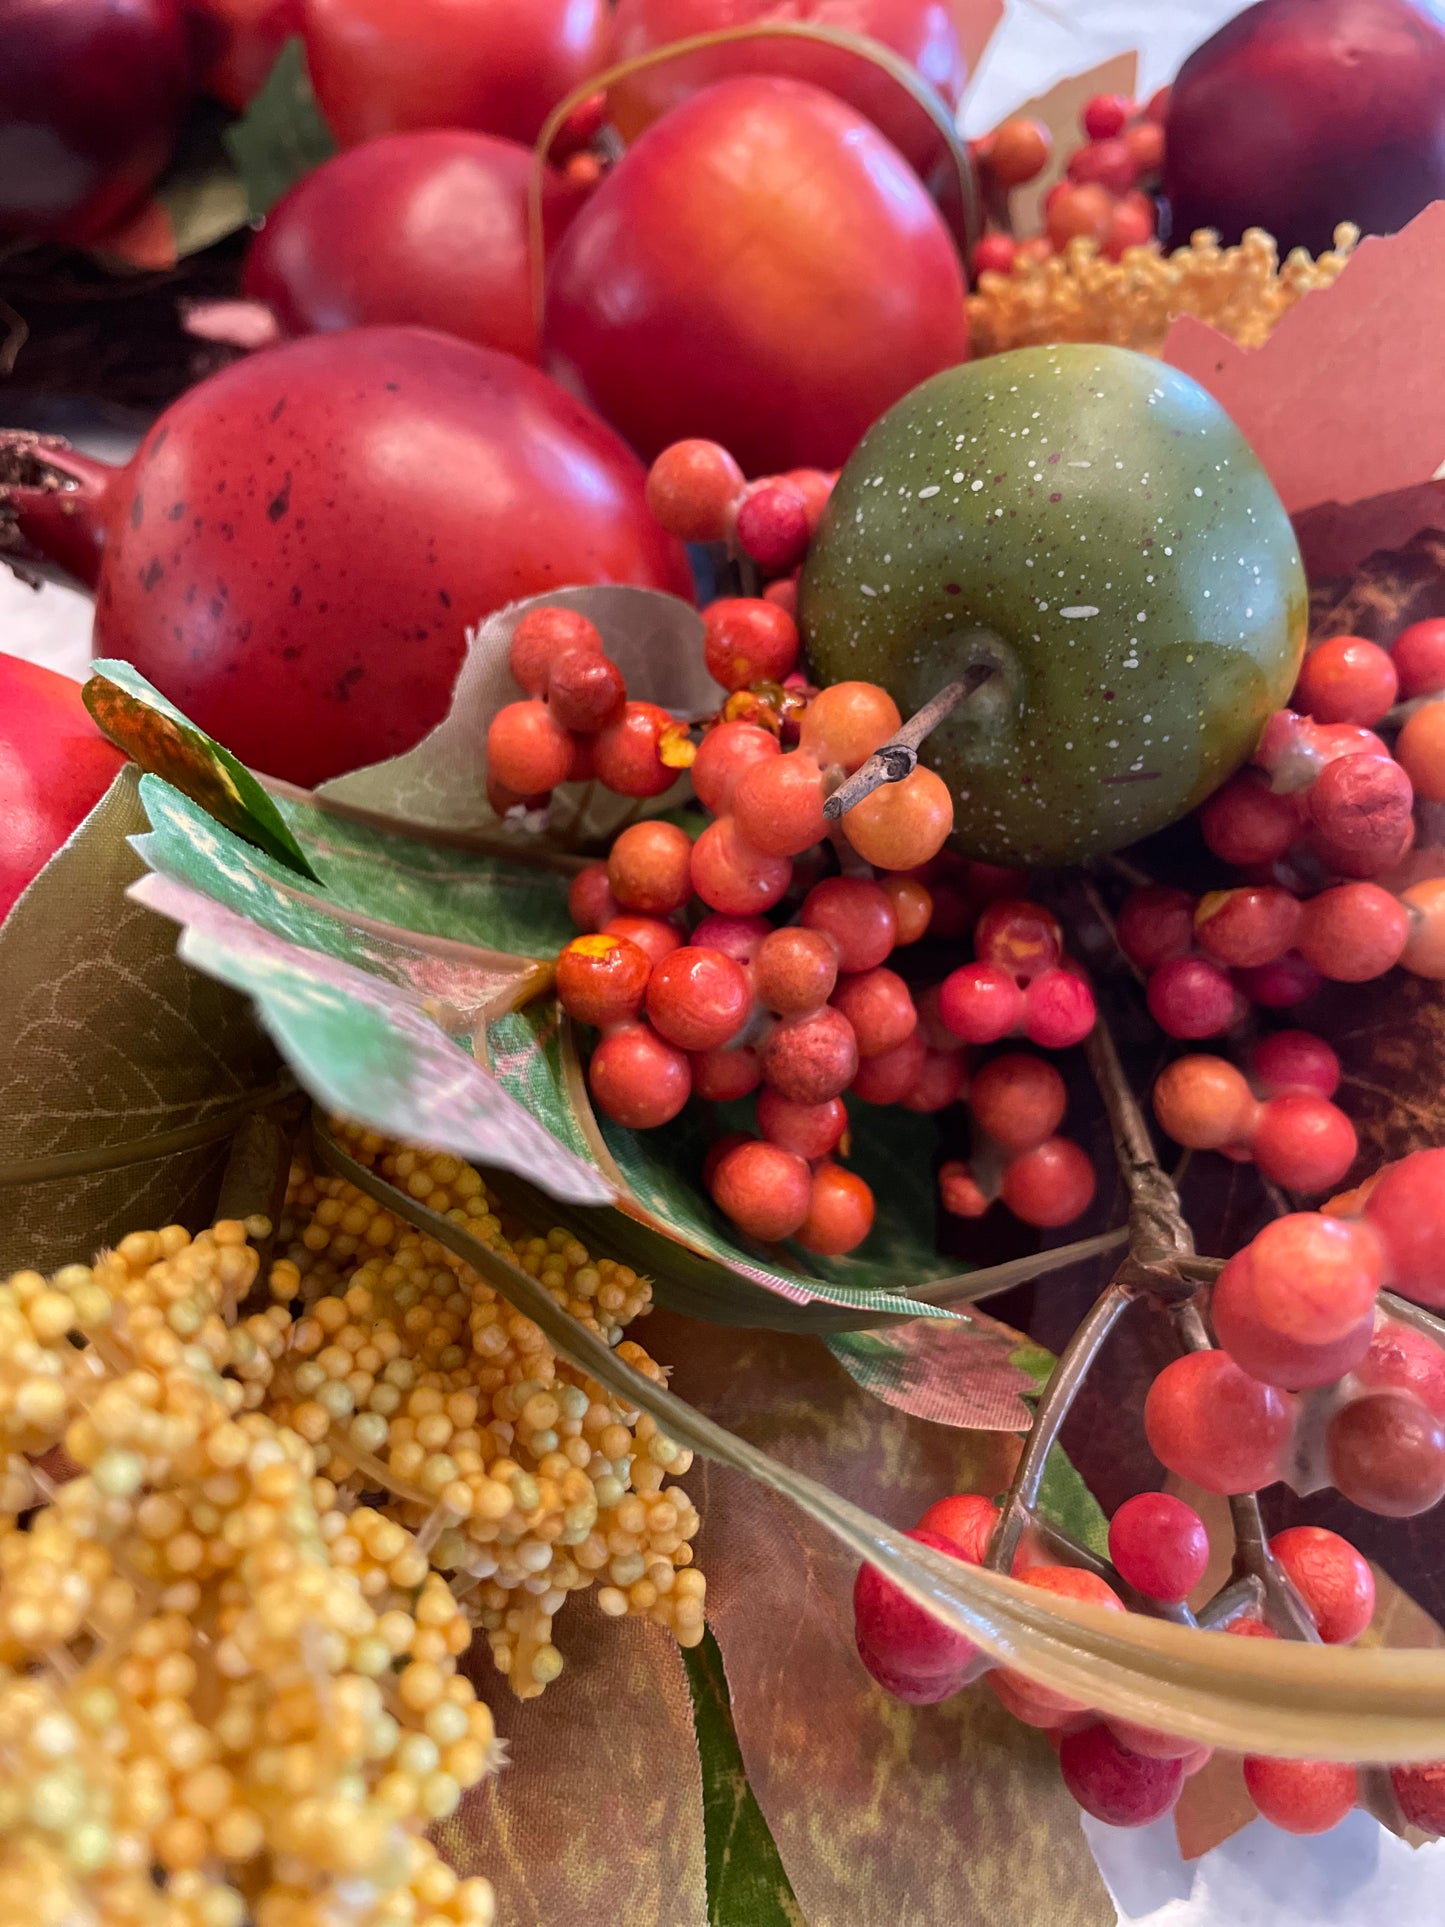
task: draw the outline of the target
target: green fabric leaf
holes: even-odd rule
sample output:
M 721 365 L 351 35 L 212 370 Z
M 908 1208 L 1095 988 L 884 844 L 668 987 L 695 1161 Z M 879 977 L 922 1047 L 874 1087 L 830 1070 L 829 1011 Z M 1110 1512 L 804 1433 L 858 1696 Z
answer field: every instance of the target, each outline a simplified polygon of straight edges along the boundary
M 197 253 L 244 227 L 251 212 L 246 186 L 226 148 L 225 137 L 228 120 L 224 110 L 214 103 L 202 100 L 194 104 L 171 161 L 154 192 L 170 218 L 178 259 Z
M 140 790 L 153 830 L 134 843 L 154 873 L 131 892 L 135 900 L 183 925 L 180 956 L 196 968 L 253 996 L 264 1024 L 307 1089 L 321 1104 L 380 1130 L 454 1151 L 487 1165 L 525 1172 L 547 1192 L 599 1204 L 615 1195 L 606 1177 L 551 1135 L 477 1060 L 473 1047 L 491 1018 L 548 982 L 548 966 L 523 957 L 485 949 L 350 909 L 346 887 L 357 867 L 337 866 L 332 890 L 319 895 L 300 888 L 294 873 L 219 825 L 187 797 L 155 776 L 145 776 Z M 408 868 L 402 839 L 390 872 L 376 865 L 367 901 L 388 874 L 406 906 L 415 898 L 435 912 L 443 881 L 434 870 Z
M 732 1719 L 729 1691 L 721 1654 L 710 1630 L 699 1645 L 684 1652 L 702 1775 L 709 1927 L 806 1927 L 773 1839 L 748 1782 Z
M 303 40 L 295 36 L 284 44 L 266 81 L 241 118 L 231 124 L 224 139 L 246 187 L 251 217 L 264 216 L 293 185 L 337 151 L 336 143 L 318 105 L 307 69 Z
M 97 658 L 81 694 L 88 710 L 101 730 L 143 769 L 164 777 L 238 835 L 314 882 L 316 874 L 261 784 L 237 758 L 194 725 L 129 663 Z
M 172 931 L 125 895 L 144 869 L 127 839 L 146 825 L 135 770 L 128 768 L 19 898 L 0 928 L 0 1274 L 23 1266 L 47 1270 L 89 1258 L 130 1231 L 179 1221 L 194 1230 L 209 1222 L 231 1138 L 246 1115 L 291 1088 L 246 999 L 185 967 L 176 956 Z

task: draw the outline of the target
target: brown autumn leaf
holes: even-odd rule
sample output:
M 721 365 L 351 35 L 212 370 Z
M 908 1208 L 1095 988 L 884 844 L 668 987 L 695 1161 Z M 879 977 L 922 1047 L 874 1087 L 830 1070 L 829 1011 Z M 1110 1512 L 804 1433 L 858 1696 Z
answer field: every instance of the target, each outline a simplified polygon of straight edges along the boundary
M 987 1688 L 972 1688 L 939 1707 L 907 1708 L 869 1681 L 852 1650 L 851 1597 L 856 1562 L 784 1501 L 727 1470 L 698 1462 L 687 1484 L 705 1519 L 698 1555 L 709 1576 L 709 1619 L 727 1664 L 737 1732 L 749 1778 L 808 1927 L 851 1927 L 884 1919 L 903 1927 L 978 1920 L 995 1927 L 1113 1927 L 1115 1911 L 1083 1851 L 1074 1807 L 1043 1737 L 1006 1716 Z M 854 1387 L 818 1341 L 789 1335 L 728 1331 L 657 1312 L 649 1323 L 649 1345 L 674 1363 L 674 1389 L 703 1401 L 714 1417 L 884 1517 L 907 1524 L 947 1491 L 1002 1489 L 1019 1446 L 1010 1434 L 968 1432 L 907 1417 Z
M 566 1669 L 542 1697 L 522 1702 L 503 1689 L 485 1659 L 472 1666 L 478 1691 L 491 1707 L 511 1758 L 501 1773 L 470 1793 L 436 1838 L 444 1856 L 460 1875 L 485 1874 L 497 1888 L 499 1922 L 558 1924 L 582 1919 L 644 1927 L 708 1927 L 701 1781 L 689 1689 L 680 1652 L 665 1631 L 641 1621 L 606 1619 L 589 1599 L 568 1619 Z

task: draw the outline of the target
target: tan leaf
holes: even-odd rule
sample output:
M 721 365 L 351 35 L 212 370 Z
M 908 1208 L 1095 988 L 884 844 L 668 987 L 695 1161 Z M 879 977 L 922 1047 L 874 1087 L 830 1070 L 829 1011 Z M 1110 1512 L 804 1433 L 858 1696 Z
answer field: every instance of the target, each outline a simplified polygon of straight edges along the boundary
M 485 1874 L 497 1887 L 499 1922 L 554 1927 L 585 1920 L 614 1927 L 707 1927 L 702 1793 L 689 1690 L 679 1650 L 663 1630 L 638 1620 L 608 1620 L 587 1600 L 568 1615 L 566 1669 L 543 1697 L 522 1702 L 503 1690 L 484 1659 L 475 1664 L 477 1690 L 492 1707 L 512 1759 L 500 1774 L 473 1791 L 436 1837 L 445 1859 L 462 1875 Z
M 853 1650 L 851 1595 L 857 1563 L 834 1539 L 784 1501 L 722 1466 L 699 1465 L 686 1482 L 705 1519 L 698 1557 L 709 1576 L 709 1619 L 727 1663 L 736 1726 L 748 1775 L 808 1927 L 855 1927 L 884 1920 L 905 1927 L 983 1921 L 994 1927 L 1113 1927 L 1115 1912 L 1083 1849 L 1076 1806 L 1064 1789 L 1046 1741 L 1005 1714 L 987 1687 L 971 1688 L 939 1707 L 908 1708 L 868 1679 Z M 814 1339 L 724 1331 L 659 1313 L 649 1323 L 649 1343 L 674 1363 L 673 1385 L 743 1436 L 765 1444 L 875 1514 L 907 1527 L 934 1498 L 959 1489 L 1000 1490 L 1009 1476 L 1019 1443 L 1008 1434 L 966 1432 L 908 1418 L 854 1387 Z

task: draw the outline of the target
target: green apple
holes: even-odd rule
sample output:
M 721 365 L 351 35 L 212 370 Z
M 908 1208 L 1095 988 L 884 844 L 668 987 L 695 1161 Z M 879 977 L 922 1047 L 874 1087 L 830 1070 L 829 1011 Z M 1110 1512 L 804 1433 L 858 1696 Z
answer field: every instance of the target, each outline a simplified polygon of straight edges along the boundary
M 1061 864 L 1117 848 L 1167 825 L 1203 800 L 1248 757 L 1269 714 L 1289 699 L 1304 648 L 1308 594 L 1292 525 L 1262 466 L 1225 411 L 1194 381 L 1146 356 L 1111 346 L 1069 344 L 1015 351 L 953 368 L 916 388 L 869 429 L 842 472 L 802 573 L 798 611 L 812 673 L 821 684 L 857 679 L 882 684 L 906 716 L 971 669 L 992 673 L 926 741 L 921 757 L 950 783 L 956 801 L 955 844 L 971 856 L 1006 864 Z

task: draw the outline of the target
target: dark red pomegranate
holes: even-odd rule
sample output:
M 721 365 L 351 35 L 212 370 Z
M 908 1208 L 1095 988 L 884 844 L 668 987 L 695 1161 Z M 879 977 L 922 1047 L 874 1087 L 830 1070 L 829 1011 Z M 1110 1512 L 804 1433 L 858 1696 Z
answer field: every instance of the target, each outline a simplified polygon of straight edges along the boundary
M 598 186 L 566 232 L 549 274 L 543 333 L 544 364 L 650 457 L 673 440 L 701 435 L 722 441 L 750 474 L 843 463 L 871 422 L 922 380 L 967 357 L 963 277 L 955 245 L 919 179 L 875 126 L 833 95 L 790 79 L 742 78 L 721 82 L 687 99 L 646 130 Z
M 507 602 L 568 584 L 615 581 L 691 594 L 684 552 L 658 530 L 644 503 L 644 469 L 613 433 L 538 371 L 511 357 L 429 331 L 380 327 L 306 338 L 242 360 L 184 394 L 156 422 L 127 468 L 112 469 L 47 449 L 44 459 L 78 482 L 74 491 L 0 485 L 0 514 L 9 509 L 22 539 L 96 588 L 95 653 L 129 659 L 194 720 L 259 770 L 307 785 L 405 751 L 443 717 L 464 652 L 464 629 Z
M 150 188 L 167 163 L 192 87 L 192 55 L 181 0 L 4 0 L 0 8 L 0 231 L 72 243 L 91 242 L 115 225 Z
M 292 335 L 377 324 L 412 324 L 430 327 L 534 361 L 538 356 L 530 261 L 529 187 L 533 164 L 532 150 L 494 136 L 449 130 L 391 135 L 342 152 L 307 175 L 271 212 L 247 255 L 243 292 L 271 306 L 285 332 Z M 545 178 L 543 205 L 545 239 L 555 244 L 582 198 L 581 192 L 549 168 Z
M 1425 8 L 1405 0 L 1261 0 L 1227 24 L 1187 59 L 1172 89 L 1166 132 L 1165 190 L 1177 243 L 1198 227 L 1213 227 L 1231 244 L 1251 225 L 1268 229 L 1284 251 L 1298 244 L 1316 252 L 1329 247 L 1336 224 L 1350 220 L 1369 233 L 1393 233 L 1445 191 L 1445 32 Z

